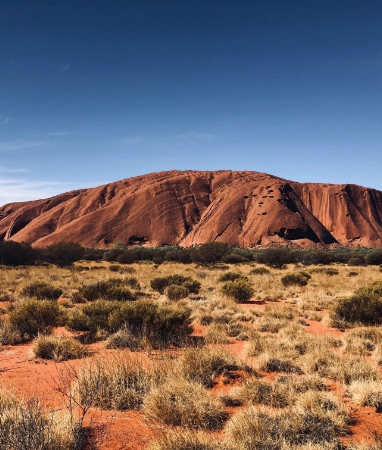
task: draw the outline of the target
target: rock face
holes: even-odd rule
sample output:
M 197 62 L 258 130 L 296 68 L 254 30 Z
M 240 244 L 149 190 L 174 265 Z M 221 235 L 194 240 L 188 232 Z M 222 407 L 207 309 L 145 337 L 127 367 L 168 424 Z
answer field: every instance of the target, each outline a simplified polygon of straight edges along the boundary
M 347 246 L 382 247 L 382 192 L 354 185 L 341 185 L 297 183 L 259 172 L 205 171 L 168 171 L 140 176 L 112 183 L 96 188 L 74 191 L 43 200 L 9 204 L 0 208 L 0 240 L 11 240 L 32 243 L 37 246 L 44 246 L 61 241 L 75 241 L 87 247 L 108 248 L 116 242 L 154 246 L 166 244 L 188 246 L 214 241 L 225 242 L 231 245 L 246 247 L 277 244 L 288 245 L 292 243 L 302 246 L 325 246 L 340 245 Z

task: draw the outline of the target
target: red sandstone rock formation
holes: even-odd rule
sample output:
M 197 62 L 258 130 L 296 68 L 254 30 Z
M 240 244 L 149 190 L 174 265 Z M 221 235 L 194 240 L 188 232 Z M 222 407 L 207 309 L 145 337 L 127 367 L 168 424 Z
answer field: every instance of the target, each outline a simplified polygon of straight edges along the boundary
M 154 246 L 166 244 L 187 246 L 213 241 L 225 242 L 231 245 L 246 247 L 277 244 L 288 245 L 292 242 L 302 246 L 329 246 L 333 244 L 348 246 L 382 247 L 382 192 L 354 185 L 341 185 L 296 183 L 263 173 L 253 172 L 236 172 L 228 171 L 174 171 L 155 173 L 123 180 L 95 188 L 74 191 L 43 200 L 9 204 L 0 208 L 0 240 L 10 240 L 29 242 L 37 246 L 44 246 L 60 241 L 74 241 L 88 247 L 110 248 L 115 242 L 130 243 L 139 242 Z

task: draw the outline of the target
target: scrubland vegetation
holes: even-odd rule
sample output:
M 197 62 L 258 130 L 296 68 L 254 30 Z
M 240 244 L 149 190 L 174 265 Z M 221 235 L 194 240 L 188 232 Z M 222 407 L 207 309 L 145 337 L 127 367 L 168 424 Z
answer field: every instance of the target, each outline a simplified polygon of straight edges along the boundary
M 376 450 L 382 448 L 378 430 L 382 430 L 382 279 L 380 250 L 291 251 L 287 249 L 243 250 L 210 244 L 189 250 L 174 247 L 156 249 L 116 247 L 108 251 L 82 249 L 75 244 L 61 244 L 37 251 L 25 244 L 0 243 L 0 389 L 0 449 L 53 449 L 107 448 L 106 441 L 120 438 L 113 431 L 103 444 L 95 438 L 97 428 L 89 418 L 100 411 L 126 414 L 125 438 L 133 442 L 138 432 L 131 424 L 139 417 L 144 424 L 139 429 L 144 442 L 133 447 L 154 450 L 319 450 Z M 30 377 L 42 364 L 49 375 L 43 395 L 34 393 L 30 386 Z M 52 406 L 53 398 L 63 404 Z

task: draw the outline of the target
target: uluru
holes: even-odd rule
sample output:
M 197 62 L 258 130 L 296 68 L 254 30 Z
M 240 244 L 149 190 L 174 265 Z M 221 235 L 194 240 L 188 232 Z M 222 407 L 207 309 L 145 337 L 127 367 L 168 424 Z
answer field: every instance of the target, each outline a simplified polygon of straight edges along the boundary
M 349 184 L 298 183 L 260 172 L 220 170 L 216 171 L 166 171 L 126 179 L 94 188 L 72 191 L 46 199 L 8 204 L 0 208 L 0 239 L 27 242 L 40 247 L 61 241 L 73 241 L 87 247 L 108 248 L 117 242 L 152 246 L 169 245 L 190 246 L 214 241 L 226 243 L 233 246 L 246 247 L 293 244 L 305 247 L 313 246 L 382 247 L 382 191 Z

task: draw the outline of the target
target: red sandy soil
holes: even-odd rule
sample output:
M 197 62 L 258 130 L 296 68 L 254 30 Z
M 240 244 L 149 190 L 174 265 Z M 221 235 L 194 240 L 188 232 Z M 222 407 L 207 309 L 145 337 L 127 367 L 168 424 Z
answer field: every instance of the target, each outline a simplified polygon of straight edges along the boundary
M 236 172 L 226 171 L 172 171 L 155 173 L 127 179 L 95 188 L 72 191 L 48 199 L 9 204 L 0 208 L 0 240 L 12 240 L 32 243 L 37 246 L 45 246 L 60 241 L 75 241 L 87 247 L 107 248 L 117 242 L 155 246 L 164 244 L 189 246 L 213 241 L 224 242 L 234 246 L 251 247 L 256 245 L 289 244 L 294 243 L 299 246 L 329 246 L 337 243 L 346 246 L 382 247 L 382 192 L 354 185 L 339 185 L 304 183 L 297 183 L 263 173 L 246 171 Z
M 60 369 L 68 363 L 57 363 L 35 359 L 32 353 L 32 343 L 9 347 L 0 347 L 0 385 L 16 392 L 23 397 L 38 395 L 45 406 L 57 408 L 63 407 L 62 397 L 54 389 L 54 382 Z M 101 450 L 142 450 L 154 437 L 167 430 L 146 418 L 141 411 L 104 411 L 93 409 L 87 422 L 96 437 L 99 427 L 105 427 L 104 441 L 101 446 Z M 371 440 L 372 432 L 382 430 L 382 424 L 381 415 L 376 413 L 373 407 L 359 407 L 344 395 L 343 388 L 336 383 L 330 382 L 331 390 L 342 398 L 351 410 L 353 416 L 356 420 L 356 424 L 350 427 L 352 434 L 345 442 L 358 442 L 364 440 Z M 225 395 L 247 375 L 238 371 L 229 377 L 222 376 L 217 379 L 217 383 L 211 391 L 211 395 Z M 329 334 L 336 337 L 341 336 L 341 332 L 326 327 L 322 323 L 309 320 L 308 332 L 319 335 Z M 244 356 L 244 342 L 233 339 L 226 347 L 239 356 Z M 113 352 L 104 349 L 103 343 L 90 344 L 90 349 L 94 355 L 102 356 Z M 199 336 L 203 334 L 205 327 L 198 325 L 195 329 L 194 335 Z M 58 328 L 55 334 L 62 335 L 70 334 L 63 328 Z M 278 377 L 278 374 L 262 374 L 271 381 Z M 77 367 L 84 361 L 79 360 L 70 362 L 73 367 Z M 246 307 L 261 308 L 264 306 L 254 303 Z M 232 415 L 238 408 L 227 408 L 227 412 Z M 144 358 L 149 357 L 144 354 L 140 354 Z M 219 431 L 218 436 L 223 434 Z

